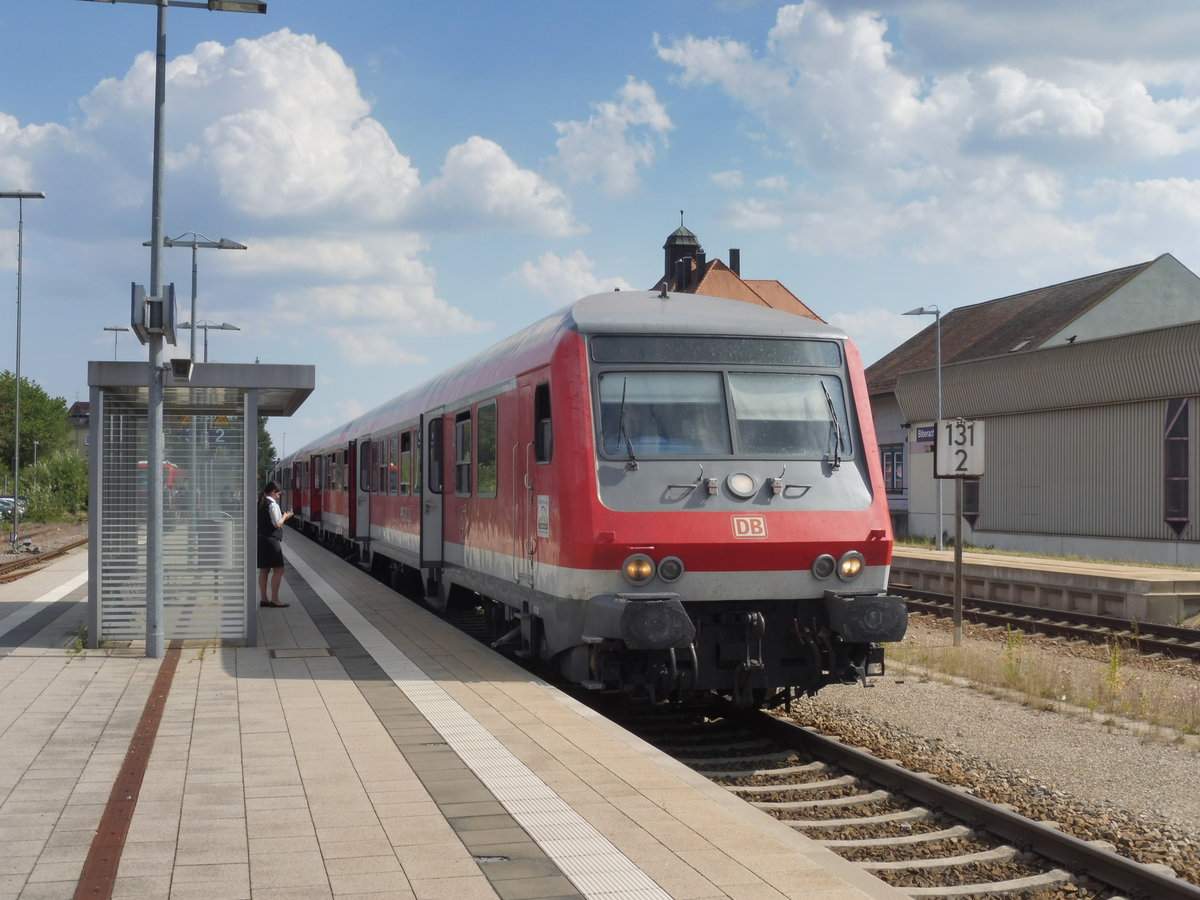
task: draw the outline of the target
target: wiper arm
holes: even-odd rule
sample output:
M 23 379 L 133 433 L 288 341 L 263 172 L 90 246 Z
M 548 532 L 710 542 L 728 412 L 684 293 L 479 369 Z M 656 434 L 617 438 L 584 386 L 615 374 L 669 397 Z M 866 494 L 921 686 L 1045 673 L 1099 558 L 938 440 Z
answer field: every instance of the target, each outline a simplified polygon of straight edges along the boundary
M 638 470 L 639 464 L 635 456 L 634 449 L 626 428 L 626 403 L 627 377 L 623 378 L 622 397 L 619 418 L 619 430 L 618 437 L 623 438 L 627 448 L 629 458 L 626 464 L 626 470 Z
M 840 450 L 842 435 L 842 430 L 839 416 L 830 392 L 822 378 L 820 382 L 831 416 L 831 422 L 834 440 L 831 463 L 831 469 L 840 469 Z

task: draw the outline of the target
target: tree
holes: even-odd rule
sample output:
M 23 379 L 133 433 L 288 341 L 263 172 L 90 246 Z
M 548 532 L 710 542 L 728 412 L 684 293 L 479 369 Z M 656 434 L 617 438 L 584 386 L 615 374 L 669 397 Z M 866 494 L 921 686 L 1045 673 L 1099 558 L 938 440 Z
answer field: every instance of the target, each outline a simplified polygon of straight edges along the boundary
M 89 482 L 88 483 L 88 461 L 72 450 L 59 450 L 48 456 L 39 455 L 37 466 L 22 467 L 21 493 L 28 498 L 29 503 L 26 518 L 36 521 L 53 521 L 68 517 L 72 518 L 87 514 Z M 24 402 L 24 391 L 22 391 L 22 406 Z
M 71 448 L 71 431 L 67 416 L 68 406 L 62 397 L 51 397 L 36 383 L 22 376 L 20 395 L 20 456 L 23 466 L 32 461 L 34 440 L 38 441 L 39 457 Z M 0 372 L 0 470 L 11 474 L 14 454 L 16 391 L 16 377 L 11 371 Z
M 260 489 L 270 477 L 270 473 L 274 466 L 276 457 L 275 450 L 271 437 L 266 428 L 268 417 L 258 417 L 258 453 L 256 470 L 259 475 L 259 485 Z

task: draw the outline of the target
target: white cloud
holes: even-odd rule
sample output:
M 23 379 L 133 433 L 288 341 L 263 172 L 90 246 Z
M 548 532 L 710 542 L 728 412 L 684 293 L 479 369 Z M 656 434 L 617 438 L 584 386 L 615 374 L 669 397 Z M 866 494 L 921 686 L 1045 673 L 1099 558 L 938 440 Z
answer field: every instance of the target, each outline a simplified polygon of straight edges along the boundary
M 599 277 L 594 274 L 595 264 L 582 250 L 576 250 L 566 256 L 561 256 L 549 251 L 541 255 L 536 262 L 525 262 L 510 278 L 518 281 L 549 298 L 557 305 L 564 305 L 587 295 L 616 289 L 625 290 L 634 289 L 625 279 L 618 277 Z
M 795 162 L 798 175 L 757 180 L 752 191 L 724 211 L 732 227 L 785 230 L 796 250 L 862 256 L 898 248 L 920 262 L 942 262 L 967 256 L 995 257 L 1050 252 L 1069 253 L 1090 261 L 1104 261 L 1103 220 L 1081 206 L 1082 191 L 1104 166 L 1175 159 L 1200 147 L 1200 67 L 1192 61 L 1080 56 L 1034 67 L 1021 58 L 921 71 L 910 48 L 898 50 L 892 40 L 915 26 L 907 13 L 889 20 L 857 0 L 807 0 L 781 7 L 761 49 L 733 39 L 689 36 L 656 42 L 659 57 L 675 66 L 681 86 L 716 86 L 764 124 L 767 139 Z M 947 4 L 917 1 L 920 27 Z M 1146 189 L 1139 194 L 1163 211 L 1168 197 Z M 1030 28 L 1024 12 L 1009 28 L 1013 47 L 1019 46 L 1012 30 Z M 1170 96 L 1156 97 L 1153 87 L 1170 84 Z M 789 193 L 791 181 L 803 186 Z
M 429 184 L 420 197 L 422 217 L 445 227 L 481 231 L 510 229 L 551 236 L 563 236 L 577 233 L 582 230 L 572 214 L 569 200 L 564 192 L 531 171 L 518 167 L 501 147 L 493 141 L 475 136 L 449 150 L 442 168 L 442 176 Z
M 864 366 L 868 366 L 917 333 L 927 322 L 898 314 L 892 310 L 880 308 L 859 309 L 854 312 L 836 312 L 826 317 L 830 324 L 844 329 L 859 351 Z
M 328 329 L 328 337 L 338 349 L 341 356 L 346 362 L 359 366 L 386 365 L 390 366 L 425 362 L 426 358 L 407 350 L 390 335 L 374 329 L 352 328 L 339 328 Z
M 709 177 L 710 181 L 717 186 L 727 190 L 739 190 L 744 184 L 744 176 L 742 172 L 738 170 L 729 170 L 727 171 L 711 173 Z
M 607 193 L 618 195 L 632 192 L 639 184 L 638 169 L 654 164 L 658 150 L 667 146 L 667 133 L 674 127 L 664 105 L 659 102 L 653 87 L 630 76 L 619 91 L 617 100 L 593 104 L 595 113 L 585 121 L 559 121 L 554 125 L 561 136 L 556 143 L 558 150 L 557 162 L 572 181 L 594 183 Z

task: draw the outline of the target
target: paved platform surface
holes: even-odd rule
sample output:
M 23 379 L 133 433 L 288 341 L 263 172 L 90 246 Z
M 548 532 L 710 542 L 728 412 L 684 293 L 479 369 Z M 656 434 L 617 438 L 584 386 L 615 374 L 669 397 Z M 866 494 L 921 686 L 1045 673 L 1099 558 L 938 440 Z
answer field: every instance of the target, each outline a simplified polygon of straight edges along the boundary
M 181 651 L 112 884 L 113 897 L 182 898 L 551 898 L 900 898 L 900 894 L 734 797 L 297 535 L 288 534 L 287 609 L 259 609 L 264 647 L 194 647 Z M 162 662 L 123 651 L 79 650 L 86 613 L 87 552 L 78 550 L 35 574 L 0 588 L 0 898 L 72 897 Z
M 1163 583 L 1187 583 L 1200 584 L 1200 570 L 1176 567 L 1050 557 L 1027 556 L 993 551 L 982 552 L 963 550 L 962 559 L 965 565 L 991 566 L 1035 573 L 1040 572 L 1076 574 L 1134 581 L 1145 581 Z M 951 567 L 954 562 L 953 547 L 939 551 L 932 548 L 895 545 L 892 556 L 897 560 L 906 558 L 937 561 Z

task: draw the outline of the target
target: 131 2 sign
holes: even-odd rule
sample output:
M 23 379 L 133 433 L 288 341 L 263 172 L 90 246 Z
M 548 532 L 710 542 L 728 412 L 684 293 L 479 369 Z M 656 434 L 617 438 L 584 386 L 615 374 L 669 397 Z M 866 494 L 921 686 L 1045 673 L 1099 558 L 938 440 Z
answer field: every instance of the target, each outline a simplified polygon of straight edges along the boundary
M 935 476 L 939 478 L 981 477 L 984 473 L 984 422 L 979 420 L 945 419 L 938 421 L 935 445 Z

